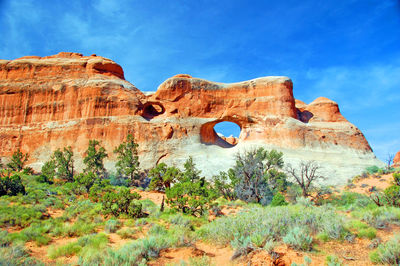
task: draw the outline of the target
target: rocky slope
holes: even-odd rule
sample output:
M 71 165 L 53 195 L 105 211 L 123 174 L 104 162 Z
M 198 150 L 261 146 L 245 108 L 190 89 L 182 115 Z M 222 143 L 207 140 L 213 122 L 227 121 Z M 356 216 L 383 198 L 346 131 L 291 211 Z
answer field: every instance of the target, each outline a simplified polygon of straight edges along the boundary
M 295 164 L 302 160 L 316 160 L 322 165 L 332 184 L 341 183 L 367 166 L 382 164 L 376 158 L 362 133 L 342 116 L 336 103 L 326 98 L 318 98 L 309 104 L 294 99 L 292 81 L 286 77 L 267 77 L 231 84 L 216 83 L 182 74 L 168 79 L 160 85 L 155 93 L 146 95 L 124 79 L 123 69 L 111 60 L 96 56 L 84 56 L 74 53 L 62 53 L 53 56 L 43 57 L 25 57 L 10 61 L 0 59 L 0 156 L 8 156 L 18 148 L 31 154 L 31 165 L 37 170 L 56 148 L 71 145 L 76 153 L 77 166 L 81 167 L 81 158 L 90 139 L 100 139 L 111 156 L 106 167 L 113 168 L 112 150 L 131 132 L 139 143 L 142 167 L 150 168 L 160 161 L 180 165 L 190 154 L 206 176 L 233 166 L 235 152 L 259 146 L 279 149 L 285 152 L 285 161 Z M 241 133 L 238 139 L 221 137 L 212 128 L 221 121 L 234 122 L 240 126 Z

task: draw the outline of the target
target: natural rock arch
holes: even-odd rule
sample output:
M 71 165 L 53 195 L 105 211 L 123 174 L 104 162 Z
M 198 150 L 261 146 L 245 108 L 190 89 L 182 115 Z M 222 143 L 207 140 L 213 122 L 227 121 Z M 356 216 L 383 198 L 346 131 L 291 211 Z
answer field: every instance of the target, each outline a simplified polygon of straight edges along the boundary
M 225 122 L 230 122 L 234 123 L 239 126 L 240 130 L 242 130 L 242 123 L 235 119 L 230 118 L 226 118 L 224 119 L 220 119 L 203 124 L 200 129 L 200 134 L 201 142 L 205 144 L 211 144 L 220 146 L 224 148 L 228 148 L 233 147 L 238 143 L 238 139 L 234 138 L 236 139 L 223 138 L 218 135 L 214 128 L 218 123 Z

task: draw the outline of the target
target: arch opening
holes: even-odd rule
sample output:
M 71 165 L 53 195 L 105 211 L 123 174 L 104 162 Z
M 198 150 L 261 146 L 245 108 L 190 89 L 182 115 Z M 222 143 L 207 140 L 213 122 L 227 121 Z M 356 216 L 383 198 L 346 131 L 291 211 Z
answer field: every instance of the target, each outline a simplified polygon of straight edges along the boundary
M 159 103 L 149 102 L 144 105 L 142 115 L 145 119 L 149 120 L 155 117 L 156 116 L 163 114 L 165 111 L 164 107 Z
M 241 131 L 241 126 L 235 123 L 230 121 L 221 120 L 219 121 L 215 121 L 204 124 L 201 128 L 201 141 L 206 144 L 212 144 L 217 145 L 224 148 L 228 148 L 233 147 L 238 144 Z

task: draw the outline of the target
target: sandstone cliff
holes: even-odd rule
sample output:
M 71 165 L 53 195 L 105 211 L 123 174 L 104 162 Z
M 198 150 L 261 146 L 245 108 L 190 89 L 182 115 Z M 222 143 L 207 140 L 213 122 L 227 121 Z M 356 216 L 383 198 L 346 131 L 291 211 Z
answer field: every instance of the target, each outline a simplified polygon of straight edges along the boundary
M 154 94 L 145 95 L 133 85 L 125 80 L 122 68 L 111 60 L 96 56 L 84 56 L 74 53 L 62 53 L 48 57 L 25 57 L 10 61 L 0 59 L 0 156 L 8 156 L 18 148 L 31 154 L 31 165 L 37 170 L 56 148 L 71 145 L 76 153 L 77 165 L 81 166 L 81 158 L 90 138 L 101 140 L 111 156 L 114 147 L 124 140 L 129 131 L 133 133 L 139 144 L 142 167 L 147 169 L 160 161 L 181 164 L 190 154 L 206 176 L 210 176 L 233 165 L 235 152 L 258 146 L 280 149 L 285 153 L 285 161 L 295 164 L 301 159 L 318 161 L 324 168 L 331 184 L 340 183 L 370 165 L 381 164 L 375 157 L 367 141 L 361 132 L 341 115 L 337 103 L 322 97 L 309 104 L 294 99 L 292 81 L 286 77 L 265 77 L 243 82 L 228 84 L 218 83 L 192 77 L 185 74 L 177 75 L 164 81 Z M 239 139 L 218 136 L 213 128 L 220 121 L 232 121 L 241 127 Z M 106 167 L 112 168 L 114 158 L 110 157 Z
M 400 150 L 395 156 L 393 160 L 393 166 L 396 167 L 400 167 Z

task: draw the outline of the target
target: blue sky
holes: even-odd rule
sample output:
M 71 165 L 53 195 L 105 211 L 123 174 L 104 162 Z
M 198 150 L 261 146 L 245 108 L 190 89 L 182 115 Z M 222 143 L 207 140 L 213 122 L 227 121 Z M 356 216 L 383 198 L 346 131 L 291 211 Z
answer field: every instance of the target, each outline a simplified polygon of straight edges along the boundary
M 322 95 L 338 102 L 344 116 L 362 130 L 378 157 L 385 160 L 388 153 L 396 153 L 400 147 L 400 0 L 356 0 L 252 1 L 226 0 L 210 1 L 155 1 L 151 0 L 141 1 L 84 0 L 80 1 L 28 1 L 22 0 L 14 1 L 0 0 L 0 59 L 13 59 L 27 55 L 45 56 L 64 51 L 78 52 L 87 55 L 94 53 L 114 60 L 123 67 L 126 79 L 142 90 L 155 90 L 162 81 L 178 73 L 187 73 L 194 76 L 220 82 L 233 82 L 271 75 L 289 76 L 293 80 L 295 97 L 308 103 Z

